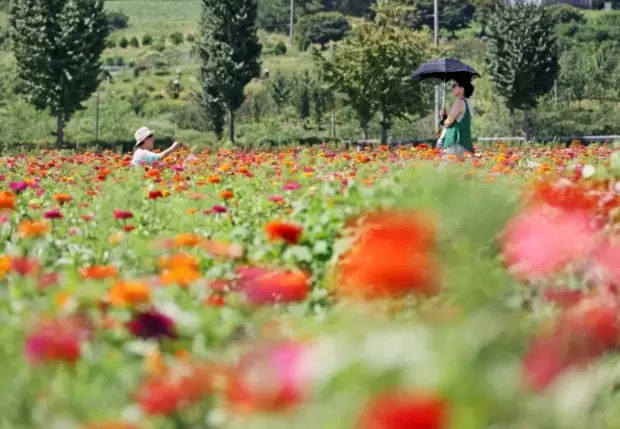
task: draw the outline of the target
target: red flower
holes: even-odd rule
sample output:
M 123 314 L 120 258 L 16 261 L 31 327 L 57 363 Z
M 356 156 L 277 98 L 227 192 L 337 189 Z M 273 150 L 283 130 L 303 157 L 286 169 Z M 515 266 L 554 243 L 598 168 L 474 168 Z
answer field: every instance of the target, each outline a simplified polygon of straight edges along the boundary
M 133 218 L 133 214 L 131 211 L 127 211 L 116 209 L 114 211 L 114 215 L 115 219 L 122 220 Z
M 289 244 L 298 244 L 300 240 L 303 231 L 303 227 L 296 224 L 278 221 L 273 221 L 266 224 L 264 229 L 270 241 L 276 241 L 281 240 Z
M 277 303 L 286 303 L 303 301 L 306 298 L 309 291 L 309 276 L 305 272 L 296 270 L 283 271 L 271 270 L 255 267 L 244 267 L 237 270 L 239 277 L 237 283 L 239 289 L 243 291 L 250 304 L 255 305 L 263 305 Z
M 128 323 L 128 328 L 133 335 L 139 338 L 160 340 L 166 338 L 176 338 L 177 336 L 173 320 L 167 316 L 155 310 L 149 310 L 135 315 Z
M 164 197 L 163 192 L 160 190 L 154 190 L 148 192 L 148 199 L 152 199 L 153 200 L 157 199 L 162 198 Z
M 559 319 L 550 332 L 535 338 L 523 359 L 522 365 L 525 382 L 531 388 L 537 390 L 544 389 L 566 370 L 572 367 L 585 365 L 618 345 L 620 336 L 620 306 L 616 304 L 608 304 L 601 301 L 594 301 L 590 300 L 570 309 Z
M 84 315 L 76 315 L 68 317 L 41 321 L 27 337 L 25 344 L 25 349 L 26 357 L 33 366 L 45 361 L 61 361 L 71 363 L 75 362 L 80 356 L 80 345 L 82 341 L 88 340 L 92 331 L 92 327 L 89 320 L 85 319 Z
M 429 395 L 419 395 L 402 392 L 383 394 L 372 399 L 357 425 L 357 429 L 440 429 L 448 427 L 448 408 L 446 402 L 437 396 Z

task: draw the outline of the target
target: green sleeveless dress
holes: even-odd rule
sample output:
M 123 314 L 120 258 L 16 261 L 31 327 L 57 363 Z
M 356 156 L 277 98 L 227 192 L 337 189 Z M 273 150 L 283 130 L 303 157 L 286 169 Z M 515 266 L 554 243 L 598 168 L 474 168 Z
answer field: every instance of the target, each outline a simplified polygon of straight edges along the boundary
M 472 118 L 467 101 L 463 99 L 465 103 L 465 112 L 461 122 L 455 121 L 448 129 L 447 127 L 443 144 L 443 148 L 446 149 L 458 145 L 467 151 L 473 153 L 474 151 L 472 137 Z

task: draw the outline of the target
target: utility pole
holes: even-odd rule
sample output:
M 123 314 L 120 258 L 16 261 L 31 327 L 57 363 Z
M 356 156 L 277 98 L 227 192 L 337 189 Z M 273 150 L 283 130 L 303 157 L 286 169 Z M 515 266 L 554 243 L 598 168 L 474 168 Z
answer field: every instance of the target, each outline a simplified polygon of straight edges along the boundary
M 99 111 L 100 95 L 100 91 L 99 86 L 97 87 L 96 100 L 96 107 L 95 128 L 95 142 L 98 142 L 99 138 Z
M 289 26 L 290 24 L 289 30 L 289 34 L 290 41 L 291 45 L 293 42 L 293 38 L 294 18 L 294 0 L 290 0 L 290 21 Z
M 439 40 L 439 9 L 438 0 L 434 0 L 434 46 L 437 47 Z M 435 85 L 435 129 L 439 129 L 439 112 L 440 94 L 439 85 Z

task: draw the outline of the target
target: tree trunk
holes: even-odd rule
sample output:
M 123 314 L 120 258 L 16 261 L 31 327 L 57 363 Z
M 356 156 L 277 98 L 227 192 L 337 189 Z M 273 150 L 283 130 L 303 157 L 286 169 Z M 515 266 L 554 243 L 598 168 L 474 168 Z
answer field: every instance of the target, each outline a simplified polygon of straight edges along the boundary
M 524 110 L 524 126 L 523 124 L 524 138 L 526 143 L 530 141 L 531 137 L 530 116 L 530 112 L 528 109 Z
M 60 112 L 57 116 L 57 131 L 56 148 L 59 149 L 61 148 L 64 142 L 64 119 L 61 113 Z
M 368 140 L 368 132 L 367 127 L 362 127 L 362 135 L 364 140 Z
M 231 143 L 235 143 L 235 113 L 233 109 L 229 107 L 228 110 L 228 138 Z
M 383 145 L 387 144 L 388 137 L 388 133 L 390 126 L 390 122 L 386 116 L 386 115 L 382 113 L 382 116 L 380 121 L 381 129 L 381 133 L 380 138 L 382 146 Z

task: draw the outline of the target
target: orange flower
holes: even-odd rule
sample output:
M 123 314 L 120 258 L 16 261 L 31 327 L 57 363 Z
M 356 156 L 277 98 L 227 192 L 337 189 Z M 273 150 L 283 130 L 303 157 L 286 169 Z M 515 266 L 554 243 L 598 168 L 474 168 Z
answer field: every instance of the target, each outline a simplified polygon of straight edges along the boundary
M 189 215 L 191 215 L 197 213 L 198 209 L 196 208 L 190 208 L 186 209 L 185 213 Z
M 4 256 L 0 256 L 0 279 L 4 278 L 11 270 L 12 264 L 12 259 L 10 256 L 2 255 Z
M 122 280 L 116 282 L 109 291 L 108 296 L 108 300 L 111 305 L 119 307 L 123 307 L 141 304 L 148 302 L 150 297 L 150 288 L 146 283 L 139 281 L 132 281 Z
M 12 193 L 7 191 L 4 191 L 0 192 L 0 210 L 14 210 L 16 205 L 16 196 Z
M 163 285 L 178 285 L 184 287 L 189 287 L 191 284 L 196 282 L 200 277 L 200 273 L 196 270 L 188 266 L 178 266 L 171 269 L 165 271 L 161 274 L 160 279 Z
M 232 199 L 234 196 L 234 192 L 231 190 L 220 190 L 222 191 L 218 192 L 218 196 L 220 199 L 225 200 Z
M 264 229 L 268 236 L 270 241 L 282 240 L 290 244 L 298 244 L 304 228 L 296 224 L 279 221 L 273 221 L 266 224 Z
M 214 175 L 212 175 L 207 178 L 207 183 L 213 184 L 217 184 L 221 183 L 221 179 L 220 176 Z
M 188 267 L 197 270 L 199 266 L 198 262 L 194 256 L 188 255 L 183 253 L 179 253 L 168 257 L 161 257 L 159 260 L 159 264 L 160 268 L 168 270 L 173 269 L 179 267 Z
M 216 257 L 224 257 L 234 259 L 242 257 L 244 253 L 244 251 L 242 247 L 238 245 L 217 240 L 205 240 L 202 244 L 202 248 L 212 255 Z
M 203 240 L 203 238 L 195 234 L 187 233 L 182 233 L 177 235 L 174 239 L 174 247 L 194 247 L 200 244 Z
M 335 270 L 335 284 L 336 292 L 345 296 L 367 298 L 395 297 L 411 292 L 427 295 L 437 292 L 437 270 L 436 261 L 431 252 L 434 244 L 435 231 L 425 219 L 417 213 L 395 212 L 377 212 L 360 218 L 355 218 L 357 225 L 353 224 L 356 235 L 352 246 L 338 261 Z
M 156 199 L 163 198 L 164 196 L 162 191 L 160 190 L 152 190 L 154 191 L 149 191 L 148 194 L 147 198 L 150 199 L 154 200 Z
M 83 279 L 89 279 L 102 280 L 108 278 L 116 277 L 118 273 L 117 267 L 110 265 L 95 265 L 84 268 L 80 273 Z
M 66 194 L 61 193 L 53 195 L 53 198 L 57 203 L 62 204 L 69 202 L 72 200 L 72 197 Z
M 35 238 L 42 237 L 48 234 L 49 230 L 49 223 L 44 221 L 35 221 L 25 220 L 20 223 L 18 229 L 20 237 L 25 238 Z

